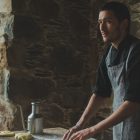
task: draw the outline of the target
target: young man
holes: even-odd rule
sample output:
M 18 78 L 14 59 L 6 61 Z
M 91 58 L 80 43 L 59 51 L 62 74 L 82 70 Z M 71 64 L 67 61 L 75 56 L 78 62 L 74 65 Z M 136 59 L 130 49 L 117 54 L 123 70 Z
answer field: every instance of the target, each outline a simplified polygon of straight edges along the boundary
M 113 140 L 140 140 L 140 73 L 139 75 L 140 69 L 140 41 L 136 38 L 130 35 L 129 34 L 130 21 L 130 17 L 128 9 L 123 3 L 115 2 L 109 2 L 104 5 L 101 9 L 99 13 L 99 17 L 98 19 L 100 32 L 105 43 L 109 44 L 105 54 L 104 55 L 98 69 L 96 87 L 94 93 L 91 97 L 89 102 L 85 110 L 77 124 L 73 127 L 64 135 L 63 140 L 85 140 L 91 137 L 94 137 L 95 134 L 99 133 L 108 128 L 113 126 Z M 89 128 L 85 128 L 85 125 L 89 120 L 95 113 L 98 107 L 100 107 L 106 99 L 106 98 L 111 96 L 111 93 L 114 93 L 113 108 L 113 113 L 104 120 Z

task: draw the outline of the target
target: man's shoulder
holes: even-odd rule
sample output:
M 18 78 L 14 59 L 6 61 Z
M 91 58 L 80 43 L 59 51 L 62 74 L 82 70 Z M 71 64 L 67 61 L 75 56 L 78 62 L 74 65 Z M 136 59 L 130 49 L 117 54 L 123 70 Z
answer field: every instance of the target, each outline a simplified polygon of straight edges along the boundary
M 129 39 L 131 40 L 131 44 L 134 46 L 139 46 L 140 44 L 140 38 L 136 37 L 137 36 L 130 35 Z
M 131 36 L 131 43 L 129 49 L 130 52 L 132 52 L 131 55 L 135 57 L 140 56 L 140 39 L 134 36 Z

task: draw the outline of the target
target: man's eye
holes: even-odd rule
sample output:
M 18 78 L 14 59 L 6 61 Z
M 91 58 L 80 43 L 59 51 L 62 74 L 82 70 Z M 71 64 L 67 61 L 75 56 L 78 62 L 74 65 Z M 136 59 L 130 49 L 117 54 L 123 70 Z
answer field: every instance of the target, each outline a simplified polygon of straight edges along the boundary
M 112 23 L 112 20 L 107 20 L 106 23 L 110 23 L 108 24 Z

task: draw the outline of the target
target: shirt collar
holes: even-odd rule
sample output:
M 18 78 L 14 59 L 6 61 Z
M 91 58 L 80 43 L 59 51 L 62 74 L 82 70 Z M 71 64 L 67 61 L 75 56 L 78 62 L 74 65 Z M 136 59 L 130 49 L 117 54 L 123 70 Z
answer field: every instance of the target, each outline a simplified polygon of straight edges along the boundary
M 129 44 L 130 35 L 129 35 L 125 36 L 125 37 L 122 41 L 118 41 L 116 44 L 116 46 L 115 48 L 112 44 L 112 47 L 119 51 L 128 46 L 126 45 Z

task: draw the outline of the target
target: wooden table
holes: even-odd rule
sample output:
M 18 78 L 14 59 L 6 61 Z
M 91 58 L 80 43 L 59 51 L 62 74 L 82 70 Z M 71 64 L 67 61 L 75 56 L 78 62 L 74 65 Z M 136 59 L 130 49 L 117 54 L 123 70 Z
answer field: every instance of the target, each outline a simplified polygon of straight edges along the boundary
M 43 130 L 44 133 L 40 135 L 33 135 L 33 140 L 62 140 L 62 137 L 67 130 L 63 128 L 58 127 L 56 128 L 48 128 Z M 0 137 L 0 140 L 15 140 L 15 138 L 13 137 Z M 96 140 L 93 138 L 89 139 L 87 140 Z M 18 133 L 20 131 L 16 132 L 14 133 Z M 22 132 L 21 130 L 20 133 L 21 132 Z

